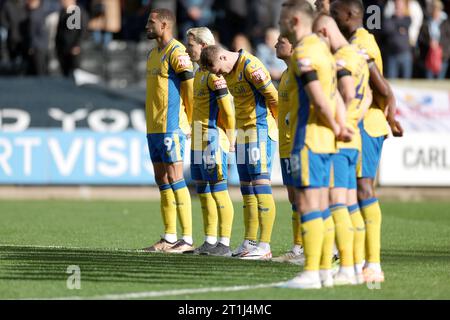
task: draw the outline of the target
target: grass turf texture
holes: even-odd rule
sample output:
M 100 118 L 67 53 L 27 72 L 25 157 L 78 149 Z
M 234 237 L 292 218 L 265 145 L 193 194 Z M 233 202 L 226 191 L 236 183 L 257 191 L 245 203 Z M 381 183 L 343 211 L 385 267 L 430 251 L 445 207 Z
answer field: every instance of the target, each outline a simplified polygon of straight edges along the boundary
M 135 292 L 266 284 L 290 279 L 301 269 L 297 266 L 272 262 L 245 261 L 227 258 L 160 254 L 127 251 L 150 245 L 157 240 L 162 228 L 158 202 L 50 201 L 1 201 L 0 206 L 0 298 L 51 298 L 79 296 L 84 297 Z M 450 271 L 450 203 L 382 203 L 383 218 L 382 257 L 386 281 L 379 290 L 371 290 L 364 286 L 342 287 L 308 291 L 274 288 L 255 289 L 233 292 L 215 292 L 158 297 L 157 299 L 450 299 Z M 277 217 L 272 239 L 272 250 L 275 257 L 291 247 L 291 218 L 290 205 L 286 202 L 277 202 Z M 68 290 L 66 286 L 67 277 L 66 270 L 69 265 L 78 265 L 81 270 L 81 290 Z M 243 230 L 241 203 L 236 202 L 232 241 L 233 248 L 242 240 Z M 194 241 L 199 246 L 203 241 L 200 205 L 198 200 L 193 200 Z M 31 246 L 61 246 L 61 248 L 29 247 Z

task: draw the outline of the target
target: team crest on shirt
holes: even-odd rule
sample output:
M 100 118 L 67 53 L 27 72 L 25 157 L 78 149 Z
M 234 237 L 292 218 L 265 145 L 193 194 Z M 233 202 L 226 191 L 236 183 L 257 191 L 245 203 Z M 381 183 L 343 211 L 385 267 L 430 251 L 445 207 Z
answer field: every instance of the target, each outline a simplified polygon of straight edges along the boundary
M 267 79 L 267 75 L 266 74 L 262 68 L 259 68 L 257 69 L 251 73 L 251 77 L 253 81 L 257 82 L 255 83 L 260 83 L 266 80 Z
M 190 66 L 191 64 L 191 63 L 190 59 L 188 55 L 181 55 L 177 57 L 178 61 L 178 64 L 180 68 L 184 68 Z
M 225 79 L 221 78 L 223 79 L 220 79 L 213 81 L 214 89 L 217 90 L 227 88 L 227 85 Z

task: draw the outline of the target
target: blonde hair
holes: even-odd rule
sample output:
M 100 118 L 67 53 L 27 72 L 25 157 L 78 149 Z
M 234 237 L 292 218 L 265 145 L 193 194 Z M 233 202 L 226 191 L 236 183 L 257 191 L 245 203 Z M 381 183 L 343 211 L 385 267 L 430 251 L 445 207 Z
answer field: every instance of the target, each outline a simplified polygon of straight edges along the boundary
M 196 28 L 191 28 L 187 30 L 186 35 L 188 36 L 192 36 L 196 42 L 200 44 L 211 45 L 215 45 L 215 39 L 212 33 L 209 28 L 205 27 L 200 27 Z

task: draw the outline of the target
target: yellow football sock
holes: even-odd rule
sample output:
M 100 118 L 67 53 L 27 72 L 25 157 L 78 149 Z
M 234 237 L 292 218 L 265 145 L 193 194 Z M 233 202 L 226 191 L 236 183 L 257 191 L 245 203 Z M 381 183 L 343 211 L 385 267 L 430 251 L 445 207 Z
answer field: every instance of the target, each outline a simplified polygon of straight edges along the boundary
M 343 267 L 350 267 L 354 265 L 353 254 L 354 256 L 353 243 L 353 238 L 354 234 L 352 222 L 346 205 L 339 203 L 331 206 L 330 207 L 335 226 L 335 230 L 336 236 L 337 247 L 339 251 L 340 259 L 340 265 Z
M 217 209 L 216 202 L 214 198 L 211 193 L 210 184 L 198 184 L 196 189 L 198 194 L 201 205 L 203 218 L 204 232 L 206 236 L 218 237 L 217 236 L 218 214 Z
M 234 209 L 227 187 L 227 182 L 225 181 L 211 185 L 212 195 L 215 201 L 217 208 L 219 219 L 219 236 L 223 238 L 230 238 L 231 236 L 232 225 L 234 216 Z
M 354 264 L 362 264 L 365 257 L 365 225 L 358 204 L 354 204 L 347 207 L 348 208 L 354 231 L 354 239 L 353 243 L 354 257 Z
M 378 200 L 375 198 L 371 198 L 360 202 L 360 206 L 365 223 L 366 229 L 366 258 L 367 262 L 372 263 L 380 263 L 381 230 L 381 224 L 382 220 L 381 211 Z
M 258 204 L 258 210 L 260 230 L 260 242 L 270 243 L 271 237 L 272 232 L 276 214 L 276 208 L 274 199 L 272 194 L 272 190 L 270 185 L 254 185 L 254 191 L 257 198 Z
M 259 224 L 258 215 L 258 202 L 256 197 L 254 193 L 253 186 L 249 185 L 241 185 L 241 191 L 243 198 L 244 223 L 245 227 L 245 240 L 252 240 L 257 241 L 257 236 Z
M 192 236 L 192 217 L 191 200 L 189 192 L 184 179 L 171 183 L 171 186 L 174 193 L 177 205 L 177 211 L 182 231 L 182 236 Z
M 170 184 L 164 184 L 159 186 L 161 199 L 160 206 L 163 221 L 165 229 L 165 234 L 175 234 L 175 236 L 177 232 L 176 227 L 176 221 L 177 213 L 175 196 L 173 191 L 171 188 Z
M 320 269 L 331 269 L 332 264 L 333 250 L 334 245 L 335 241 L 335 229 L 334 222 L 329 209 L 327 209 L 322 212 L 324 236 L 323 239 L 322 252 L 320 264 Z
M 302 245 L 301 225 L 299 212 L 298 214 L 297 210 L 296 205 L 292 204 L 292 223 L 293 239 L 293 243 L 296 245 Z
M 305 263 L 304 270 L 309 271 L 319 271 L 321 256 L 324 234 L 324 225 L 322 217 L 322 212 L 318 211 L 314 211 L 301 215 L 301 228 L 302 232 L 303 244 L 305 256 Z

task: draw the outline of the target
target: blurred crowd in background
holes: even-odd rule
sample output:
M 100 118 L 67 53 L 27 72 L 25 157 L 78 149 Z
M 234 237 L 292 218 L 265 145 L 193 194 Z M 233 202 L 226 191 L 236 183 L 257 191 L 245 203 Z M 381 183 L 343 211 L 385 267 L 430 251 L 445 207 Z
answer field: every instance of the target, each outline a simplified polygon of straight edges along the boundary
M 177 15 L 178 38 L 184 42 L 186 30 L 192 27 L 207 26 L 213 31 L 218 42 L 228 48 L 236 51 L 242 48 L 258 56 L 267 67 L 276 81 L 285 68 L 284 62 L 276 58 L 274 46 L 278 38 L 277 21 L 283 0 L 86 0 L 0 0 L 0 75 L 63 75 L 70 78 L 74 78 L 74 71 L 81 69 L 96 75 L 110 85 L 119 86 L 145 82 L 145 64 L 147 51 L 155 44 L 146 39 L 145 27 L 150 9 L 158 7 L 172 9 Z M 449 78 L 450 38 L 450 1 L 430 0 L 364 0 L 365 6 L 378 5 L 381 13 L 381 30 L 372 30 L 381 48 L 385 66 L 385 73 L 388 78 Z M 72 18 L 66 9 L 76 4 L 80 9 L 81 29 L 67 29 L 67 21 Z

